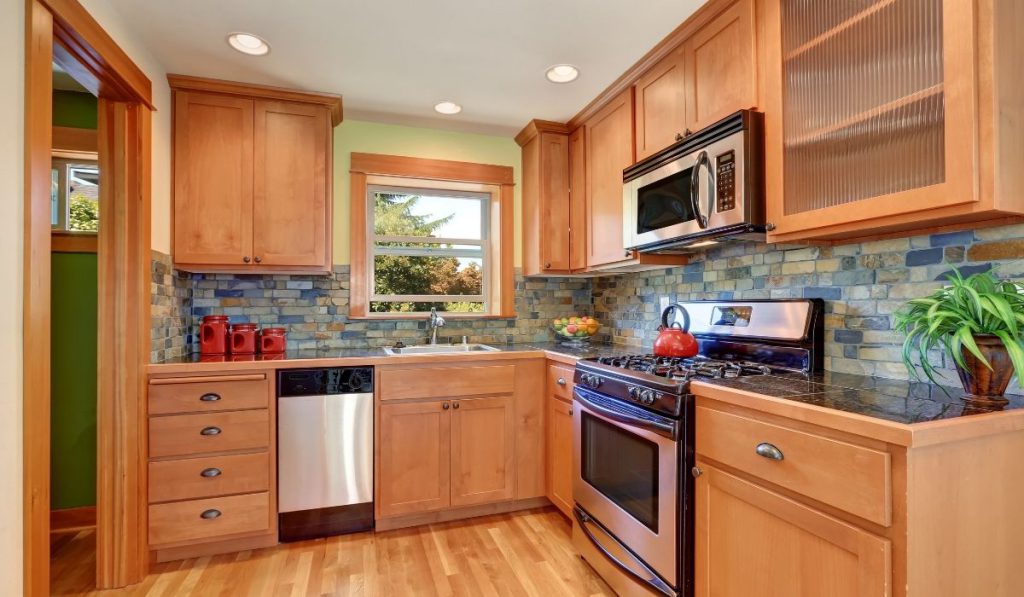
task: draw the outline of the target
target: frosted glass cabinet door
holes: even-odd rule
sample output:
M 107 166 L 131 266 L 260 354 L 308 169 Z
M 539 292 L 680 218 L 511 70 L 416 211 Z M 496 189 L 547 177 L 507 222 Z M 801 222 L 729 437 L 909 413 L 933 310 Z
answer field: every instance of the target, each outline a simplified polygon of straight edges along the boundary
M 827 228 L 874 220 L 971 202 L 978 199 L 975 162 L 977 144 L 976 75 L 972 28 L 963 24 L 975 22 L 975 3 L 952 0 L 851 0 L 843 2 L 780 0 L 768 3 L 768 60 L 766 113 L 769 220 L 776 226 L 774 236 L 793 240 L 803 231 L 827 232 Z

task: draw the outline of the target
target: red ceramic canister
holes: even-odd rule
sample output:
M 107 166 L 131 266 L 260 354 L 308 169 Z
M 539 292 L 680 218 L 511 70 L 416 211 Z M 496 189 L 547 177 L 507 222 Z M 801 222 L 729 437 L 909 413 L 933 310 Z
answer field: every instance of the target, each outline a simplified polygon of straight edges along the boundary
M 264 354 L 277 354 L 284 353 L 286 349 L 286 328 L 276 327 L 271 328 L 264 328 L 260 333 L 260 352 Z
M 203 317 L 202 323 L 200 327 L 200 353 L 206 355 L 213 355 L 224 354 L 228 352 L 229 342 L 229 317 L 224 315 L 209 315 Z
M 257 324 L 251 323 L 239 323 L 231 326 L 231 339 L 230 348 L 232 354 L 255 354 L 257 347 L 257 332 L 258 328 Z

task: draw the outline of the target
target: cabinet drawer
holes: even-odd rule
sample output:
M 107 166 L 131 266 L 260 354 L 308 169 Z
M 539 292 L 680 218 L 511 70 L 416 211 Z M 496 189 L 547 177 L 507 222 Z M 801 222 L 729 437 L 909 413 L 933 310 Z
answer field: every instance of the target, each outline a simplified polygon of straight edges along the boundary
M 696 407 L 696 451 L 699 456 L 714 460 L 870 521 L 887 526 L 891 523 L 891 470 L 890 455 L 885 452 L 733 414 L 702 407 Z M 774 448 L 778 450 L 781 460 L 759 455 L 759 445 L 766 454 Z
M 149 506 L 149 542 L 151 546 L 209 539 L 244 533 L 253 533 L 270 530 L 270 501 L 268 492 L 154 505 Z M 204 513 L 211 517 L 204 519 Z
M 226 376 L 222 379 L 214 377 L 196 378 L 175 378 L 152 380 L 149 387 L 149 413 L 153 415 L 196 412 L 208 412 L 257 408 L 269 408 L 269 382 L 265 374 L 241 376 Z
M 149 467 L 149 502 L 154 503 L 266 491 L 269 489 L 269 453 L 263 453 L 218 456 L 150 462 Z
M 572 395 L 574 368 L 562 365 L 549 364 L 547 370 L 547 376 L 548 390 L 550 394 L 567 401 L 571 401 L 573 397 Z
M 266 448 L 269 444 L 269 410 L 257 410 L 150 417 L 149 424 L 150 456 L 154 458 L 179 456 L 236 450 Z
M 515 365 L 496 365 L 492 366 L 436 367 L 379 370 L 378 376 L 379 388 L 379 396 L 381 400 L 390 400 L 424 398 L 450 398 L 473 395 L 488 395 L 512 393 L 514 389 Z

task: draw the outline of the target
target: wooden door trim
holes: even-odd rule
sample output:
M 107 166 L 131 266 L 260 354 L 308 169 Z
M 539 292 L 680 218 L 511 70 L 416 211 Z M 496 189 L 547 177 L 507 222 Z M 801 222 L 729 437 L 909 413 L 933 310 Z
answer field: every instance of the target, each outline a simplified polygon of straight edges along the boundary
M 103 225 L 99 234 L 100 323 L 98 330 L 98 404 L 97 587 L 113 588 L 141 581 L 147 570 L 145 490 L 145 366 L 148 359 L 151 168 L 151 82 L 76 0 L 26 0 L 25 153 L 23 324 L 23 593 L 30 596 L 49 595 L 50 435 L 50 165 L 52 134 L 52 62 L 56 61 L 100 98 L 100 159 L 108 173 L 102 192 Z

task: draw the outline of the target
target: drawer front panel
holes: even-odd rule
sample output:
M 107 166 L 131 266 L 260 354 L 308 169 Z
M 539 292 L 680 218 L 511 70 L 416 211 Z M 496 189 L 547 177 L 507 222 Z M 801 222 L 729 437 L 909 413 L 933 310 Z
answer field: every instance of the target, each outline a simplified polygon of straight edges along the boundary
M 150 462 L 149 467 L 149 502 L 154 503 L 267 491 L 269 487 L 269 452 L 207 457 Z
M 270 501 L 268 492 L 154 505 L 149 506 L 149 542 L 151 546 L 157 546 L 216 538 L 243 533 L 270 532 Z
M 886 526 L 891 525 L 891 461 L 889 453 L 734 414 L 698 406 L 696 410 L 696 449 L 698 456 L 714 460 L 865 519 Z
M 461 396 L 507 394 L 514 391 L 515 365 L 497 365 L 492 366 L 458 367 L 437 367 L 394 369 L 380 369 L 378 374 L 380 400 L 391 400 L 425 398 L 452 398 Z
M 246 376 L 227 377 L 223 380 L 207 377 L 200 381 L 177 383 L 185 378 L 170 380 L 158 380 L 149 384 L 149 413 L 153 415 L 225 411 L 269 407 L 269 381 L 264 374 Z M 173 380 L 175 383 L 160 383 Z
M 574 368 L 562 365 L 549 364 L 547 370 L 547 380 L 549 393 L 561 399 L 568 401 L 572 401 L 572 395 Z
M 267 448 L 269 444 L 269 410 L 258 410 L 151 417 L 149 421 L 150 458 L 170 457 L 238 450 Z

